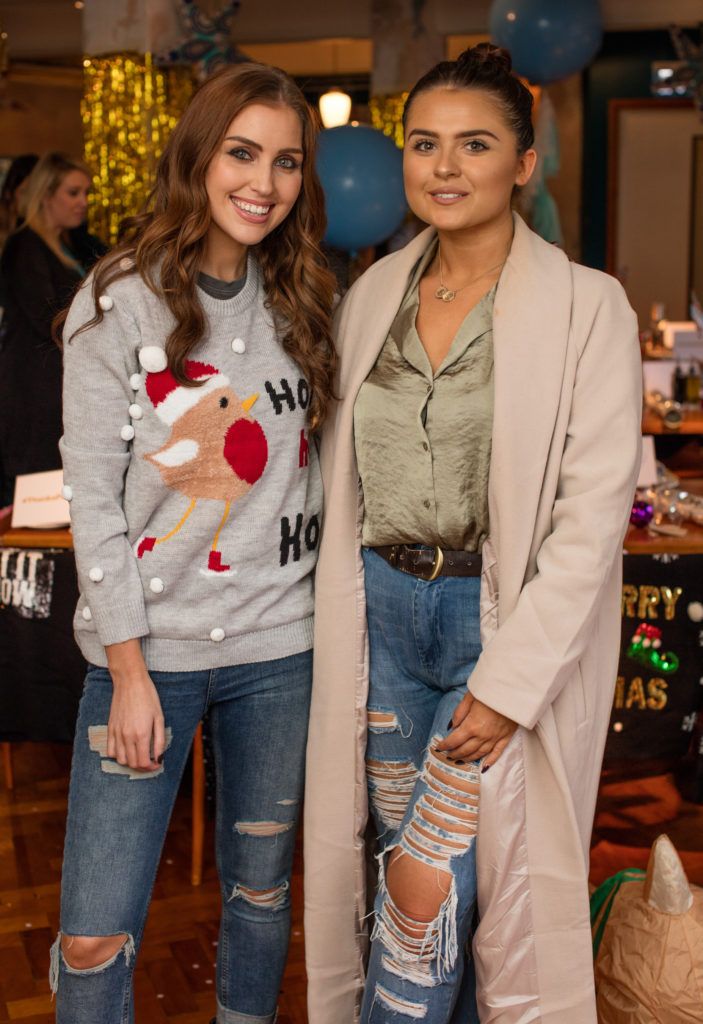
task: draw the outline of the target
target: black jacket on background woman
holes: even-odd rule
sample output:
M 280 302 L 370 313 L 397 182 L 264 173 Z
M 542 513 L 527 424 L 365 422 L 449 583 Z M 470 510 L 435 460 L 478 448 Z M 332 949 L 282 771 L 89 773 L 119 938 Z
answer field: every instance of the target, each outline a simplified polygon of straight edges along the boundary
M 13 478 L 21 474 L 57 469 L 61 467 L 58 443 L 62 430 L 61 389 L 62 363 L 61 353 L 51 338 L 51 325 L 54 315 L 68 304 L 81 278 L 79 272 L 62 263 L 37 233 L 25 226 L 9 237 L 3 250 L 0 264 L 6 304 L 0 332 L 0 468 L 4 481 L 5 500 L 10 500 Z M 82 229 L 70 232 L 70 251 L 77 261 L 86 271 L 105 250 L 101 242 Z

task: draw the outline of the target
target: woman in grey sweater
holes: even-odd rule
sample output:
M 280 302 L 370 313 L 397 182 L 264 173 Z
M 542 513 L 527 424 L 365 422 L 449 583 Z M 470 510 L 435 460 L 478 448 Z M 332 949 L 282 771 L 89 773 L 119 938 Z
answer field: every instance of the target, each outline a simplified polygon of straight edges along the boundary
M 321 490 L 316 450 L 309 433 L 323 421 L 330 400 L 333 365 L 330 325 L 333 282 L 318 248 L 324 225 L 322 192 L 314 170 L 315 127 L 304 97 L 284 72 L 256 65 L 240 65 L 219 71 L 200 88 L 168 142 L 149 209 L 130 223 L 123 239 L 78 291 L 64 326 L 64 432 L 61 445 L 81 592 L 75 620 L 76 639 L 89 664 L 75 740 L 63 874 L 60 934 L 51 955 L 58 1024 L 122 1024 L 133 1019 L 132 970 L 173 802 L 198 721 L 209 713 L 217 766 L 217 857 L 223 904 L 217 970 L 218 1024 L 267 1024 L 274 1019 L 289 933 L 289 880 L 301 790 L 311 678 L 312 580 L 320 528 Z

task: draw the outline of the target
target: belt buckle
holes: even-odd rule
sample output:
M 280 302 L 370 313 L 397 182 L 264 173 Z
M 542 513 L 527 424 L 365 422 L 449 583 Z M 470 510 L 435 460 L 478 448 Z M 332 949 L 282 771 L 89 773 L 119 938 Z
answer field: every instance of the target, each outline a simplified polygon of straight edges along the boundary
M 427 577 L 427 581 L 432 581 L 438 578 L 442 571 L 444 560 L 444 556 L 441 547 L 435 545 L 434 552 L 434 556 L 431 574 Z

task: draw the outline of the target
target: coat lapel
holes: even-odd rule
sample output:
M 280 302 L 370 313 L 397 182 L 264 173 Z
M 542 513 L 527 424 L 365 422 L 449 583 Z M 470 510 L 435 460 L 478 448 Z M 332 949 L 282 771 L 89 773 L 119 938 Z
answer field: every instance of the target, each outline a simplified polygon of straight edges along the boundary
M 516 216 L 513 244 L 498 285 L 494 309 L 494 417 L 489 488 L 491 535 L 499 563 L 501 619 L 512 608 L 523 584 L 527 568 L 547 458 L 559 405 L 572 309 L 572 281 L 569 260 L 562 251 L 539 238 Z
M 354 353 L 343 361 L 343 375 L 340 382 L 344 402 L 353 404 L 362 384 L 375 364 L 404 296 L 412 270 L 427 248 L 434 234 L 434 229 L 426 229 L 400 251 L 391 255 L 375 267 L 373 272 L 360 280 L 355 304 L 359 312 L 354 315 L 349 325 L 350 336 L 345 338 L 345 352 Z

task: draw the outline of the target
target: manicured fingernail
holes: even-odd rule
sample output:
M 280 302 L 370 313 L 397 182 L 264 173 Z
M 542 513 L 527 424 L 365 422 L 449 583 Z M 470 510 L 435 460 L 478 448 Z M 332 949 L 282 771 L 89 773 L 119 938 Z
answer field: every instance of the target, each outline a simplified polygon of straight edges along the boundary
M 490 766 L 491 765 L 487 765 L 483 767 L 482 766 L 481 773 L 483 774 L 487 772 L 489 770 Z

